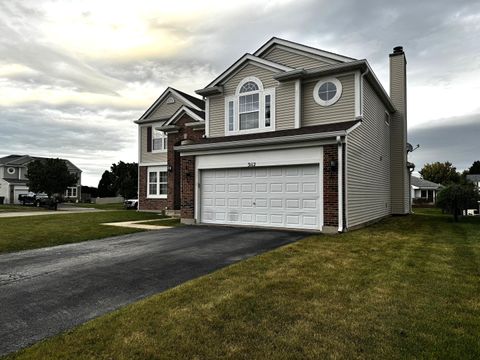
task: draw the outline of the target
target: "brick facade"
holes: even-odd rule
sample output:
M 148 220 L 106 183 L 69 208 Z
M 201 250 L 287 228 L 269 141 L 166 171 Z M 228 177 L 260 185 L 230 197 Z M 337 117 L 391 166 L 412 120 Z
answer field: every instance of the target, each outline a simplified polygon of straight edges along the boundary
M 167 199 L 147 199 L 147 166 L 139 166 L 139 205 L 138 210 L 155 210 L 159 211 L 166 210 L 167 206 Z
M 182 220 L 187 219 L 194 219 L 195 193 L 195 156 L 188 156 L 182 157 L 181 166 L 181 216 Z
M 324 153 L 323 166 L 323 185 L 324 219 L 324 226 L 329 226 L 338 227 L 338 148 L 336 144 L 332 145 L 325 145 L 323 148 Z M 337 168 L 333 170 L 331 168 L 331 162 L 333 161 L 337 164 Z
M 183 158 L 180 156 L 179 152 L 174 150 L 174 147 L 180 145 L 182 141 L 187 140 L 191 141 L 195 143 L 199 143 L 203 140 L 204 130 L 194 130 L 190 127 L 184 125 L 187 123 L 191 123 L 196 121 L 186 114 L 185 114 L 174 123 L 178 128 L 178 132 L 173 132 L 168 134 L 168 165 L 172 166 L 172 170 L 168 175 L 168 208 L 174 210 L 182 210 L 182 199 L 185 195 L 181 189 L 181 183 L 183 182 L 182 175 L 184 172 L 182 169 Z M 193 202 L 193 194 L 191 200 Z

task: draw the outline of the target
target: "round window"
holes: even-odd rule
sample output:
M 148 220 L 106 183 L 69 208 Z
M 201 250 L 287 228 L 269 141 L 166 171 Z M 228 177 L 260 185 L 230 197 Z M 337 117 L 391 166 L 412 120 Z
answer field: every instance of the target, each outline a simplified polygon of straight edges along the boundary
M 333 104 L 339 100 L 342 91 L 342 87 L 341 83 L 338 79 L 334 78 L 327 79 L 323 79 L 317 82 L 314 88 L 313 93 L 314 98 L 317 103 L 322 106 L 328 106 Z
M 15 173 L 15 168 L 11 167 L 10 167 L 8 168 L 7 169 L 7 173 L 11 175 Z

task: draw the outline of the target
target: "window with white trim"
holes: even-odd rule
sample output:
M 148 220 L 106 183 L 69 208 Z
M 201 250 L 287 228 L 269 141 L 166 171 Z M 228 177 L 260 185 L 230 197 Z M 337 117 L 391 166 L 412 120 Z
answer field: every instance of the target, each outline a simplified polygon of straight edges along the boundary
M 66 191 L 66 197 L 77 197 L 77 187 L 68 187 Z
M 314 100 L 321 106 L 329 106 L 334 104 L 340 99 L 342 92 L 342 85 L 340 81 L 336 78 L 329 78 L 318 81 L 314 88 L 313 93 Z
M 235 95 L 226 97 L 225 102 L 225 130 L 227 135 L 233 135 L 247 133 L 253 133 L 274 130 L 274 118 L 275 88 L 264 89 L 262 82 L 257 77 L 247 77 L 238 84 Z
M 167 183 L 168 174 L 167 171 L 167 166 L 160 166 L 158 167 L 148 167 L 147 172 L 147 197 L 152 198 L 166 198 L 168 190 Z
M 164 152 L 167 150 L 168 142 L 168 138 L 166 134 L 162 131 L 159 131 L 154 128 L 152 130 L 152 152 Z

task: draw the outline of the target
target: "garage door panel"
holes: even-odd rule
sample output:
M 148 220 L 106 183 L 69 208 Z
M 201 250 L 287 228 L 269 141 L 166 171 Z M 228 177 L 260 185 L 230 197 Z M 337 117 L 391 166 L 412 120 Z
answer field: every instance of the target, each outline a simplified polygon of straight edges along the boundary
M 223 224 L 255 225 L 279 227 L 318 229 L 320 225 L 320 207 L 322 203 L 319 193 L 319 165 L 311 165 L 275 167 L 205 170 L 201 172 L 200 206 L 201 222 Z

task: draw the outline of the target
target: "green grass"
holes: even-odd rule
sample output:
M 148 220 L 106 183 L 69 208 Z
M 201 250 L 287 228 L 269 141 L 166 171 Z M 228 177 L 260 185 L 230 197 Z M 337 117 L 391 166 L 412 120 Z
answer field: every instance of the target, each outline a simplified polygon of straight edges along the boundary
M 122 210 L 124 211 L 116 211 L 94 212 L 70 214 L 60 214 L 25 217 L 0 218 L 0 253 L 58 245 L 96 239 L 137 232 L 142 230 L 101 225 L 102 223 L 111 222 L 129 221 L 153 219 L 160 219 L 161 217 L 154 213 L 130 211 Z
M 80 203 L 79 203 L 69 203 L 71 204 L 66 204 L 68 205 L 76 207 L 88 208 L 92 208 L 106 210 L 125 210 L 124 207 L 123 203 L 103 204 Z M 134 211 L 136 210 L 131 210 Z
M 14 205 L 6 204 L 4 205 L 0 205 L 0 213 L 5 212 L 24 212 L 41 211 L 45 211 L 46 209 L 39 207 L 32 206 Z
M 371 358 L 394 359 L 415 358 L 480 359 L 480 218 L 469 218 L 454 224 L 450 218 L 429 209 L 412 216 L 391 218 L 370 227 L 338 236 L 311 236 L 306 239 L 215 272 L 91 321 L 62 335 L 51 338 L 10 357 L 17 359 L 315 359 L 329 358 L 360 359 Z

